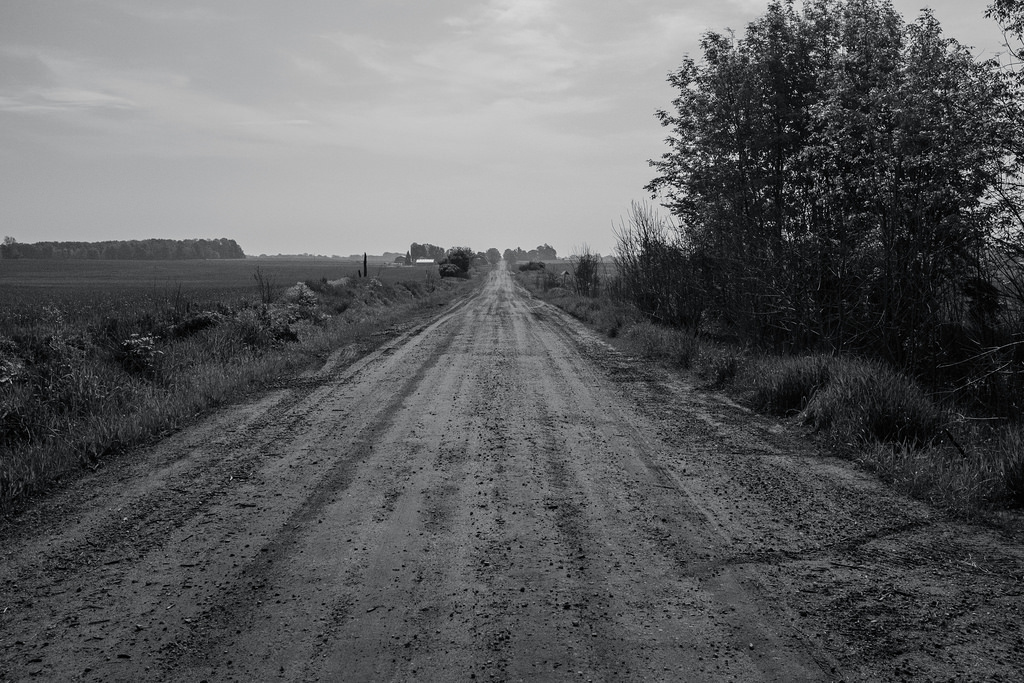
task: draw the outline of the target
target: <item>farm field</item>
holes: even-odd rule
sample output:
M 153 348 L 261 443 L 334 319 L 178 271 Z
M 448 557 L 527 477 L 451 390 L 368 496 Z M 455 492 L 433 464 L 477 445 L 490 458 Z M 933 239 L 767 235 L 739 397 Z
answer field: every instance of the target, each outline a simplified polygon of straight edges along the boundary
M 85 293 L 132 290 L 154 294 L 165 294 L 180 289 L 185 292 L 214 296 L 254 293 L 256 289 L 254 275 L 257 269 L 278 285 L 289 286 L 299 281 L 355 277 L 362 264 L 356 261 L 324 259 L 264 259 L 175 261 L 87 260 L 0 260 L 0 306 L 47 298 L 58 300 L 77 297 Z M 415 266 L 399 267 L 387 265 L 374 266 L 371 261 L 370 275 L 388 283 L 404 281 L 425 281 L 431 273 L 437 275 L 436 266 Z

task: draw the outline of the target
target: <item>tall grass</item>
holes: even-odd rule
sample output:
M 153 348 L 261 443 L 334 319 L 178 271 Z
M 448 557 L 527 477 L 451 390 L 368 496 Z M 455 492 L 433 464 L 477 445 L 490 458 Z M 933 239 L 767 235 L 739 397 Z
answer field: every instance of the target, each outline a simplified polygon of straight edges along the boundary
M 698 356 L 699 344 L 693 334 L 676 328 L 669 328 L 656 325 L 648 321 L 641 321 L 629 327 L 622 337 L 630 350 L 646 358 L 660 361 L 683 368 L 690 368 Z
M 856 358 L 810 355 L 797 357 L 781 357 L 766 356 L 748 364 L 741 381 L 747 385 L 751 403 L 755 409 L 782 415 L 799 415 L 805 423 L 846 442 L 892 442 L 924 446 L 939 434 L 942 421 L 941 411 L 914 381 L 879 362 Z
M 188 423 L 198 413 L 225 402 L 247 389 L 296 371 L 334 347 L 366 338 L 368 332 L 455 296 L 462 288 L 449 282 L 437 287 L 365 280 L 295 285 L 270 305 L 248 297 L 232 299 L 183 300 L 180 291 L 163 297 L 140 291 L 127 296 L 88 296 L 77 302 L 65 296 L 58 305 L 42 298 L 7 309 L 0 316 L 0 511 L 5 511 L 71 469 L 97 466 L 106 455 L 149 440 Z

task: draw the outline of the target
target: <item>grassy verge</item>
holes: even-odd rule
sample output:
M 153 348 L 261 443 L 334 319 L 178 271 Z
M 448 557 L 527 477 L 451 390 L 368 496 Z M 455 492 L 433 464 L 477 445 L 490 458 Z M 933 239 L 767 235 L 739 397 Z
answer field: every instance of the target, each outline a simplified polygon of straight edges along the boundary
M 811 355 L 781 357 L 761 354 L 725 344 L 695 339 L 693 333 L 665 328 L 650 323 L 625 304 L 602 298 L 579 297 L 564 289 L 539 287 L 537 277 L 519 280 L 537 294 L 611 338 L 630 353 L 675 367 L 691 368 L 706 387 L 724 391 L 758 411 L 798 420 L 818 433 L 835 452 L 855 460 L 898 489 L 937 506 L 969 517 L 991 509 L 1024 508 L 1024 425 L 965 418 L 958 406 L 932 396 L 911 378 L 877 362 L 846 356 Z
M 73 469 L 97 466 L 105 456 L 152 440 L 184 426 L 202 412 L 309 367 L 337 347 L 350 344 L 369 345 L 372 334 L 456 298 L 473 285 L 462 281 L 387 283 L 376 279 L 343 279 L 332 282 L 322 279 L 235 300 L 183 298 L 179 291 L 159 298 L 149 294 L 105 298 L 100 305 L 90 296 L 91 305 L 26 303 L 22 310 L 6 310 L 0 320 L 0 510 L 7 513 L 27 497 Z

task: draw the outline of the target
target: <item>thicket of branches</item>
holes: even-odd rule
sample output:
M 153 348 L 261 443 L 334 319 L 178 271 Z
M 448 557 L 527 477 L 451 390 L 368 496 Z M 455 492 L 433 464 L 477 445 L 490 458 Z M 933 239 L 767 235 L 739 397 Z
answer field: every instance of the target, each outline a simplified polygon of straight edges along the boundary
M 1024 359 L 1024 269 L 1021 215 L 1022 114 L 1020 85 L 995 62 L 977 62 L 966 48 L 944 35 L 929 11 L 909 25 L 883 0 L 808 0 L 799 10 L 790 2 L 776 2 L 740 36 L 707 33 L 702 40 L 703 61 L 686 60 L 669 78 L 677 93 L 671 109 L 657 115 L 670 132 L 668 152 L 652 164 L 658 175 L 647 187 L 673 214 L 671 226 L 640 205 L 617 235 L 622 290 L 653 318 L 676 325 L 697 326 L 702 319 L 754 343 L 782 350 L 856 351 L 880 357 L 935 381 L 971 381 L 975 388 L 1013 378 L 1006 372 Z M 979 357 L 984 357 L 992 372 L 979 370 Z

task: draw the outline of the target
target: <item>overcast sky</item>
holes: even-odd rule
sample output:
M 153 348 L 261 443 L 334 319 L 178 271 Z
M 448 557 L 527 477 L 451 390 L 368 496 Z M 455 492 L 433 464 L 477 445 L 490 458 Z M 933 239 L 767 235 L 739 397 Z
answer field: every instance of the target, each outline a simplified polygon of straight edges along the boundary
M 248 254 L 404 252 L 411 241 L 501 249 L 550 243 L 563 255 L 584 244 L 608 254 L 615 243 L 611 229 L 652 176 L 646 160 L 661 155 L 665 133 L 652 114 L 673 98 L 664 76 L 688 53 L 699 57 L 698 39 L 706 30 L 741 29 L 768 6 L 765 0 L 143 0 L 0 0 L 0 233 L 22 241 L 234 237 Z M 986 0 L 896 0 L 895 5 L 909 21 L 925 3 L 933 7 L 947 34 L 991 57 L 1002 49 L 999 29 L 983 16 Z

